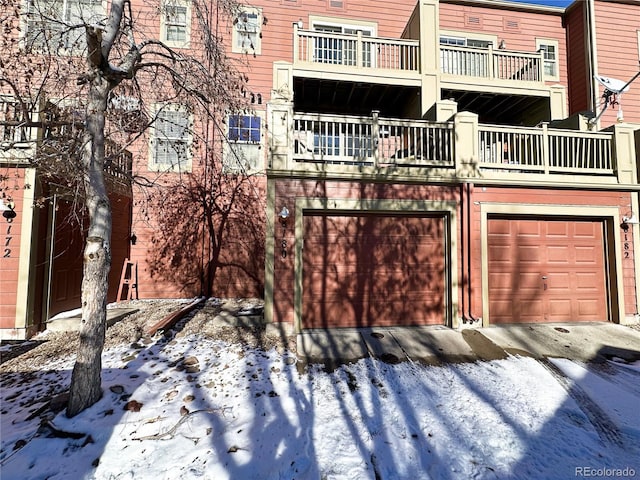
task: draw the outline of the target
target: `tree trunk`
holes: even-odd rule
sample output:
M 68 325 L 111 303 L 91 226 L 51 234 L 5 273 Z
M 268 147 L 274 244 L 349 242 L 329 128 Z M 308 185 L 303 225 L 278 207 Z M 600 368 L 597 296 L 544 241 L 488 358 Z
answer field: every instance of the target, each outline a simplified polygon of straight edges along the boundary
M 108 279 L 111 262 L 110 242 L 112 226 L 111 207 L 106 188 L 104 174 L 104 158 L 105 142 L 104 138 L 105 112 L 110 86 L 104 78 L 97 74 L 90 87 L 82 156 L 86 201 L 90 221 L 84 254 L 84 263 L 82 289 L 82 318 L 80 330 L 80 343 L 76 362 L 72 374 L 69 401 L 66 412 L 67 416 L 72 417 L 97 402 L 102 397 L 101 380 L 101 356 L 105 340 Z

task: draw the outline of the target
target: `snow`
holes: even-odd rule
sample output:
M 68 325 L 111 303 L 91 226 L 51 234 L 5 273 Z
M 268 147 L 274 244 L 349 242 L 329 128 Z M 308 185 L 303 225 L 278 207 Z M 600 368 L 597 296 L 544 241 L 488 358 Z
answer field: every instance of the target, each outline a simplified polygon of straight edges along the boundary
M 2 374 L 1 479 L 273 479 L 560 479 L 584 476 L 582 472 L 604 474 L 627 472 L 640 476 L 640 372 L 611 362 L 602 368 L 559 358 L 550 362 L 557 369 L 531 358 L 513 357 L 498 361 L 429 366 L 408 362 L 392 365 L 371 358 L 327 372 L 315 365 L 300 373 L 291 354 L 253 349 L 197 336 L 168 339 L 158 335 L 150 345 L 125 345 L 103 352 L 103 399 L 71 420 L 62 412 L 49 418 L 54 429 L 29 416 L 42 404 L 42 398 L 67 389 L 73 358 L 46 365 L 38 373 Z M 584 409 L 595 404 L 599 415 L 598 425 L 593 424 L 594 414 Z M 139 411 L 124 409 L 133 400 L 141 404 Z M 76 432 L 79 438 L 59 438 L 60 432 Z

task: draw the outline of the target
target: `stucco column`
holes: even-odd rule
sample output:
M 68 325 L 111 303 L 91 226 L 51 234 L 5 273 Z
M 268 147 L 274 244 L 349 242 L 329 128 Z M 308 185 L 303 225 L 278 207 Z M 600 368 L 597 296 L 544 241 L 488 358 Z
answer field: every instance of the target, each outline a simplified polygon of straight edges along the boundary
M 269 169 L 279 170 L 288 168 L 293 147 L 293 80 L 292 65 L 287 62 L 274 62 L 273 69 L 273 87 L 271 93 L 271 100 L 267 106 L 267 114 L 269 129 L 269 137 L 268 142 L 269 148 L 267 165 Z
M 454 120 L 454 131 L 453 133 L 455 145 L 455 165 L 457 176 L 465 178 L 472 178 L 478 176 L 478 160 L 479 156 L 478 137 L 478 115 L 470 112 L 460 112 L 455 115 Z
M 566 88 L 562 85 L 550 85 L 550 112 L 551 120 L 561 120 L 567 118 L 567 103 Z
M 20 236 L 18 282 L 16 302 L 15 332 L 17 338 L 26 338 L 33 333 L 28 330 L 34 325 L 33 310 L 35 287 L 35 276 L 36 250 L 37 242 L 32 240 L 37 237 L 34 231 L 35 212 L 34 207 L 36 183 L 36 168 L 24 168 L 24 184 L 32 186 L 23 190 L 22 212 L 20 212 L 21 232 Z
M 429 111 L 433 109 L 435 103 L 440 100 L 440 86 L 439 21 L 439 5 L 438 0 L 420 0 L 420 54 L 422 83 L 421 92 L 421 116 L 425 116 Z
M 625 123 L 621 123 L 613 125 L 614 138 L 615 166 L 619 183 L 624 184 L 637 184 L 636 149 L 634 131 L 638 126 Z

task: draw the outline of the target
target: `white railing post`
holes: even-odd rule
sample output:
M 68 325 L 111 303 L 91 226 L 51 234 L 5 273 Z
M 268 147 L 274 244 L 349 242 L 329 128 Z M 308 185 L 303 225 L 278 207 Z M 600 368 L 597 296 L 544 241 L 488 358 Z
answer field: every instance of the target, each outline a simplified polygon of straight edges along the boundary
M 637 158 L 636 146 L 634 136 L 634 129 L 632 125 L 624 123 L 620 123 L 613 126 L 613 136 L 612 140 L 614 143 L 613 149 L 614 155 L 612 159 L 614 163 L 613 167 L 618 179 L 618 183 L 623 184 L 637 184 L 637 168 L 636 164 Z
M 541 126 L 542 128 L 542 152 L 543 156 L 542 160 L 545 174 L 549 174 L 550 166 L 550 138 L 548 130 L 548 122 L 543 122 Z
M 539 57 L 538 62 L 537 81 L 544 82 L 544 65 L 545 61 L 544 54 L 544 50 L 540 49 L 541 50 L 538 50 Z
M 357 32 L 356 51 L 356 66 L 360 68 L 364 67 L 363 46 L 363 38 L 362 31 L 358 30 Z
M 379 158 L 380 129 L 379 122 L 379 111 L 375 110 L 371 111 L 372 123 L 372 133 L 371 131 L 372 138 L 371 140 L 374 166 L 378 168 Z
M 453 134 L 454 144 L 454 165 L 457 175 L 461 177 L 476 177 L 478 173 L 479 145 L 479 134 L 478 115 L 470 112 L 459 112 L 454 117 L 454 130 Z
M 294 64 L 301 59 L 298 57 L 300 56 L 299 47 L 299 40 L 298 27 L 297 23 L 293 23 L 293 62 Z
M 500 59 L 494 55 L 493 44 L 488 44 L 487 68 L 488 78 L 492 79 L 495 78 L 496 64 Z

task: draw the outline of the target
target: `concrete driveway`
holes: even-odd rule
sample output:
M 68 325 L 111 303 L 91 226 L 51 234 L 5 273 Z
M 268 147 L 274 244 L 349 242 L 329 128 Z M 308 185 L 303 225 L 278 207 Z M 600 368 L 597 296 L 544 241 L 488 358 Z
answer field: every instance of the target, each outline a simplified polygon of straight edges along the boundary
M 454 330 L 441 326 L 415 327 L 394 327 L 318 330 L 305 331 L 299 334 L 297 340 L 298 357 L 304 364 L 323 363 L 329 369 L 370 356 L 392 364 L 408 360 L 435 365 L 450 362 L 471 362 L 479 360 L 492 360 L 505 358 L 509 355 L 518 355 L 539 358 L 560 357 L 586 362 L 600 362 L 614 357 L 630 362 L 640 360 L 640 328 L 615 324 L 614 323 L 592 323 L 532 324 L 504 325 L 473 329 Z

